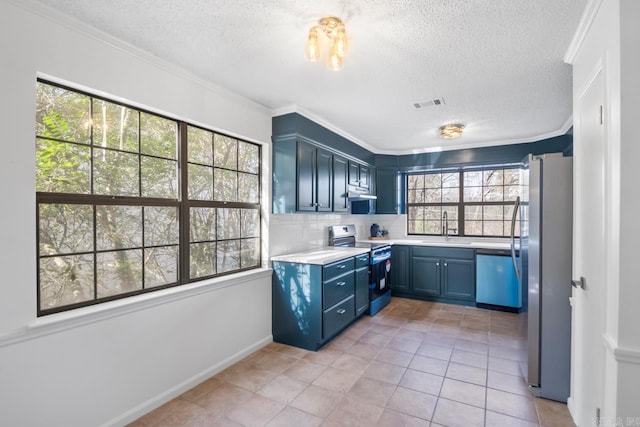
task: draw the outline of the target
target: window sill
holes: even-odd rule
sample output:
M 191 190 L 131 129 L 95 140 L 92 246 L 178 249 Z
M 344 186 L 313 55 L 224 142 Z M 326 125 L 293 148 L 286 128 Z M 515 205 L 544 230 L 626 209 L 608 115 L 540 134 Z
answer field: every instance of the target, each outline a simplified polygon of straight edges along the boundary
M 47 335 L 105 320 L 160 305 L 206 293 L 213 292 L 227 287 L 234 286 L 256 279 L 271 277 L 272 270 L 267 268 L 260 268 L 231 275 L 214 278 L 131 297 L 65 312 L 48 315 L 34 320 L 23 328 L 13 332 L 0 336 L 0 348 Z

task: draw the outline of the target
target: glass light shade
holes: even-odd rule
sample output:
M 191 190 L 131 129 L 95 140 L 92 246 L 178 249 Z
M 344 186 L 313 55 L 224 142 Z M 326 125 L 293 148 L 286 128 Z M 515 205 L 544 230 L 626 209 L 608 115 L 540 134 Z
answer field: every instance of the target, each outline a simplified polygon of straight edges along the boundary
M 445 139 L 451 139 L 460 137 L 465 127 L 464 125 L 460 124 L 448 124 L 442 126 L 439 128 L 441 137 Z
M 335 39 L 331 45 L 330 54 L 328 59 L 328 63 L 327 65 L 330 70 L 334 71 L 338 71 L 342 70 L 343 66 L 343 59 L 338 53 L 338 47 Z
M 336 52 L 339 57 L 344 58 L 346 54 L 347 48 L 347 41 L 346 32 L 344 26 L 339 26 L 335 31 L 334 42 L 336 46 Z
M 318 33 L 316 29 L 311 29 L 309 33 L 308 39 L 306 44 L 305 55 L 308 60 L 312 62 L 317 61 L 320 55 L 318 39 Z

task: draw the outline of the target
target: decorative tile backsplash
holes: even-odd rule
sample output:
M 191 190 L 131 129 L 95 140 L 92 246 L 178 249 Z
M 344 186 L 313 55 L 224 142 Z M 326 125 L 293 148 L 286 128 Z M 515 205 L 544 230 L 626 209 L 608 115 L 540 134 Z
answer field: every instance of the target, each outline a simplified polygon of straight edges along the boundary
M 375 223 L 389 230 L 389 238 L 406 238 L 406 215 L 350 215 L 328 214 L 272 214 L 269 218 L 269 256 L 279 255 L 318 248 L 328 245 L 328 225 L 356 224 L 357 239 L 366 239 L 370 234 L 370 225 Z

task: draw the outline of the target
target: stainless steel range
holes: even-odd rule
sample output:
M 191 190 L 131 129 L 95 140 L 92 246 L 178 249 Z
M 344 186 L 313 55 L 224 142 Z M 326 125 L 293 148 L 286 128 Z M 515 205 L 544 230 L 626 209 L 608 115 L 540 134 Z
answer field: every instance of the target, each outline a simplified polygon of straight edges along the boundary
M 376 243 L 356 243 L 356 229 L 354 224 L 329 226 L 329 246 L 355 247 L 370 248 L 369 283 L 369 314 L 372 316 L 376 314 L 390 302 L 391 296 L 391 248 L 390 244 L 384 242 Z

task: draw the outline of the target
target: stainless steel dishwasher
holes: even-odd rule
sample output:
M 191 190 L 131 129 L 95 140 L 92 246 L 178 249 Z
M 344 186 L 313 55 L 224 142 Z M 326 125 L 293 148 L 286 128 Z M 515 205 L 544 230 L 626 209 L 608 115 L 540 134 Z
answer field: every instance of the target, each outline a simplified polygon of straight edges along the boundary
M 476 249 L 476 302 L 480 304 L 485 304 L 493 306 L 505 307 L 517 311 L 522 308 L 522 289 L 515 270 L 513 261 L 511 251 L 507 249 Z

